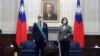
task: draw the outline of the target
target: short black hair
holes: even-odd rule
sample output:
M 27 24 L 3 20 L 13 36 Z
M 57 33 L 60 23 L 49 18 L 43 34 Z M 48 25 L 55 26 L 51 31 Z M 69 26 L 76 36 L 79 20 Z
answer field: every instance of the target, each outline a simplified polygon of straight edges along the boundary
M 68 23 L 67 17 L 63 17 L 61 21 L 62 25 L 65 18 L 66 22 L 67 20 L 66 26 Z

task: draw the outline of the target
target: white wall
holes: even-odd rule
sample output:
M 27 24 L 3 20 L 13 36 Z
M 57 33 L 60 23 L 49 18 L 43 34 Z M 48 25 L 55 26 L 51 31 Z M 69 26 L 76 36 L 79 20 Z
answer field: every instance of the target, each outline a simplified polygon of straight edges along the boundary
M 0 29 L 1 27 L 1 15 L 2 17 L 1 13 L 0 14 Z M 0 12 L 1 12 L 1 0 L 0 1 Z
M 84 3 L 83 8 L 83 13 L 84 21 L 85 25 L 84 23 L 85 27 L 85 30 L 86 34 L 99 34 L 99 20 L 98 16 L 99 18 L 98 14 L 99 16 L 98 11 L 99 11 L 98 8 L 98 0 L 84 0 L 83 3 L 84 1 L 83 5 Z
M 1 28 L 3 31 L 3 33 L 7 33 L 10 34 L 15 33 L 16 23 L 17 15 L 16 11 L 17 12 L 16 6 L 17 8 L 16 3 L 18 6 L 17 1 L 13 0 L 0 0 L 2 4 L 2 8 L 1 13 L 2 17 L 1 22 L 2 20 Z
M 2 18 L 0 18 L 0 27 L 2 28 L 4 34 L 5 33 L 10 34 L 15 33 L 16 29 L 16 22 L 18 13 L 19 1 L 21 0 L 0 0 L 0 5 L 2 6 L 1 10 L 2 9 L 0 12 L 2 13 L 0 13 L 0 17 L 2 16 Z M 85 34 L 95 34 L 93 35 L 98 34 L 100 34 L 100 30 L 98 29 L 100 29 L 99 24 L 100 26 L 100 22 L 99 18 L 100 18 L 98 15 L 99 15 L 98 12 L 100 9 L 100 7 L 98 11 L 98 1 L 100 0 L 81 0 L 82 3 L 80 4 L 82 4 L 83 16 L 85 30 Z M 27 18 L 28 26 L 32 26 L 35 21 L 38 21 L 36 20 L 39 13 L 40 15 L 41 13 L 41 0 L 24 0 L 25 2 L 25 7 Z M 74 18 L 75 14 L 76 6 L 76 0 L 59 0 L 60 2 L 60 20 L 61 18 L 66 16 L 68 18 L 69 24 L 70 25 L 73 27 Z M 53 26 L 58 27 L 60 24 L 60 22 L 58 23 L 53 24 L 55 23 L 48 23 L 49 25 L 49 27 L 55 27 Z
M 99 12 L 98 7 L 98 0 L 91 0 L 93 1 L 89 0 L 81 0 L 82 8 L 83 12 L 83 16 L 84 24 L 85 34 L 100 34 L 99 29 L 99 19 L 98 16 L 99 18 L 98 14 L 98 10 Z M 62 17 L 67 17 L 69 22 L 69 26 L 70 24 L 73 28 L 74 17 L 75 15 L 76 5 L 76 1 L 78 0 L 65 0 L 67 1 L 63 0 L 58 1 L 60 2 L 60 18 L 59 19 L 61 20 Z M 28 18 L 27 16 L 28 20 L 28 25 L 32 26 L 35 21 L 36 21 L 37 15 L 41 13 L 41 0 L 35 0 L 37 1 L 33 0 L 35 1 L 30 0 L 29 2 L 29 0 L 25 0 L 26 4 L 25 2 L 26 6 L 27 4 L 26 8 L 27 6 L 26 11 L 30 12 L 26 14 L 28 14 Z M 49 27 L 58 27 L 60 24 L 60 22 L 58 23 L 48 23 Z M 35 8 L 34 6 L 35 4 Z
M 41 15 L 41 2 L 42 4 L 41 0 L 25 0 L 25 4 L 27 17 L 28 21 L 28 25 L 30 26 L 34 25 L 32 24 L 37 21 L 37 17 L 40 13 Z M 60 7 L 59 5 L 60 9 L 59 8 L 60 12 L 60 19 L 59 17 L 60 21 L 62 17 L 67 17 L 69 21 L 69 25 L 73 26 L 74 12 L 75 14 L 76 5 L 75 7 L 76 3 L 76 0 L 71 1 L 73 0 L 65 0 L 67 1 L 63 0 L 59 0 L 60 4 L 59 3 Z M 58 27 L 60 23 L 61 22 L 57 23 L 48 23 L 49 27 Z
M 98 16 L 99 14 L 99 19 L 98 17 L 99 21 L 99 33 L 100 31 L 100 0 L 98 2 L 99 11 Z

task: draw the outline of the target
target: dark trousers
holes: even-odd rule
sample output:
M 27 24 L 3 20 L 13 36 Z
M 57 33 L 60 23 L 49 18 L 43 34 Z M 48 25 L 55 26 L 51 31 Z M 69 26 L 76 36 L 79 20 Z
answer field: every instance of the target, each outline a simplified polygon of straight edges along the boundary
M 39 41 L 37 42 L 36 40 L 36 56 L 40 56 L 38 55 L 43 56 L 44 56 L 44 51 L 46 44 L 46 43 L 42 41 L 43 42 Z
M 61 56 L 69 56 L 69 53 L 70 41 L 60 41 L 61 54 Z

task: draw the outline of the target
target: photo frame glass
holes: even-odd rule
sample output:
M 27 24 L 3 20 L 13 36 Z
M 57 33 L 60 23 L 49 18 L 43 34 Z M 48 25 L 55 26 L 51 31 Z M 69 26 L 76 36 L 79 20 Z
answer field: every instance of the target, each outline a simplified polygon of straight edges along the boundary
M 42 8 L 43 20 L 46 22 L 52 22 L 56 23 L 59 22 L 59 0 L 42 0 Z

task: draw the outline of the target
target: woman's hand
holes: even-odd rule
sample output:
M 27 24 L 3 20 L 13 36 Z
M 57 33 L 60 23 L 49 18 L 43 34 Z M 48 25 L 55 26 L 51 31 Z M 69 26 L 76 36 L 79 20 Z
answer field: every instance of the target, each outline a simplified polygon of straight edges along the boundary
M 64 38 L 65 40 L 67 37 L 67 35 L 65 35 Z

